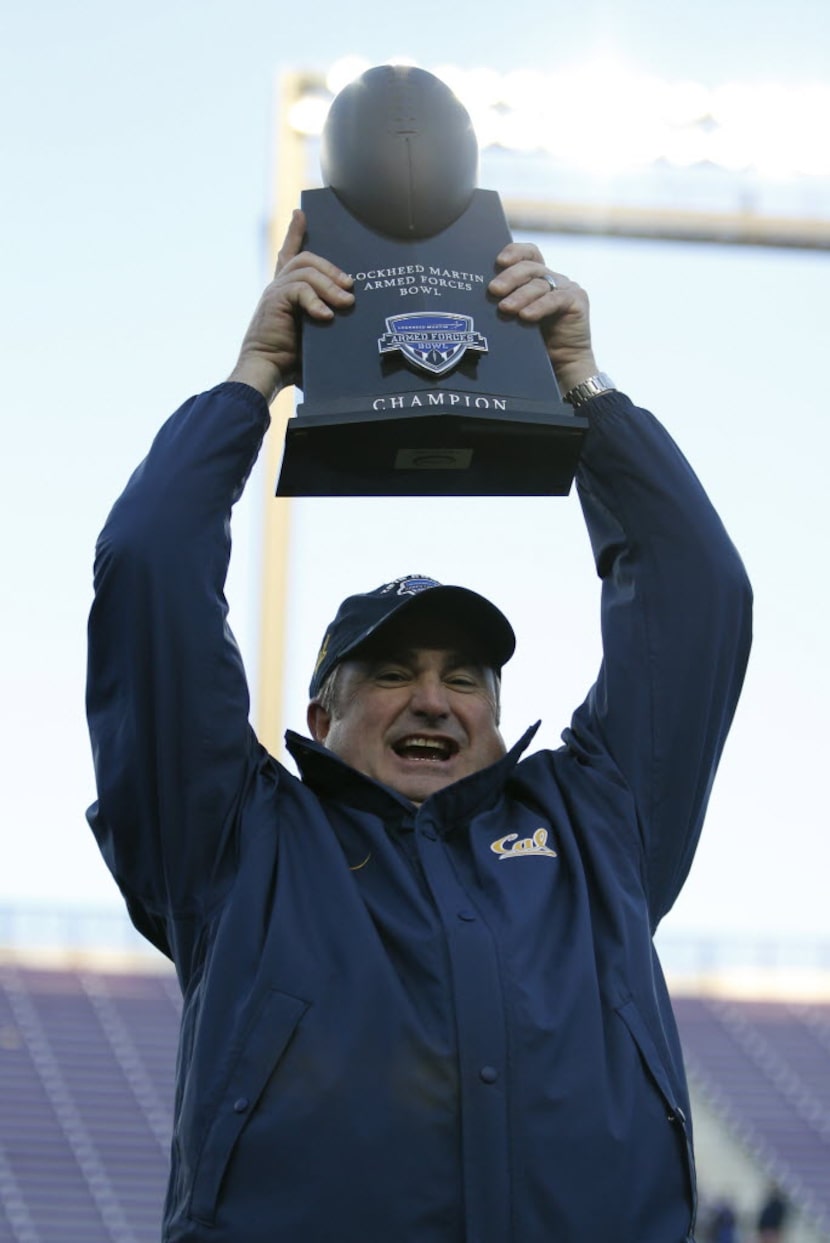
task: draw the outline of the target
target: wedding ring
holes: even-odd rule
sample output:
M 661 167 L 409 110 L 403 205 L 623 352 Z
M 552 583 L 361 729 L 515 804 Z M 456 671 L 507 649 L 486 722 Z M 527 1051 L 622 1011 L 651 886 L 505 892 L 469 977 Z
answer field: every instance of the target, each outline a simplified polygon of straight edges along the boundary
M 554 277 L 549 273 L 545 273 L 544 278 L 549 284 L 552 290 L 555 290 L 559 287 Z

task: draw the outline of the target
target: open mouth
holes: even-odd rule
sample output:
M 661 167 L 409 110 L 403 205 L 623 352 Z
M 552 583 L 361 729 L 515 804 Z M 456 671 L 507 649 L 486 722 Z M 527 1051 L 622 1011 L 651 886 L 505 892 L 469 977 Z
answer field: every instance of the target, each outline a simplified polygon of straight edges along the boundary
M 433 737 L 418 735 L 411 735 L 400 740 L 393 745 L 393 749 L 400 758 L 409 760 L 446 763 L 458 752 L 458 744 L 451 739 L 442 737 Z

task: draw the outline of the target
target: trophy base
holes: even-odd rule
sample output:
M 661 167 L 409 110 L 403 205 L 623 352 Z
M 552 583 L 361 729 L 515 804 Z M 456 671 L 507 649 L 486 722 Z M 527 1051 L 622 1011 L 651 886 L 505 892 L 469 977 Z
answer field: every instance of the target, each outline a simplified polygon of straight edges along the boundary
M 471 409 L 469 413 L 439 413 L 429 411 L 298 414 L 289 420 L 282 464 L 276 491 L 277 496 L 529 496 L 566 495 L 570 490 L 588 420 L 577 416 L 523 411 L 491 413 Z

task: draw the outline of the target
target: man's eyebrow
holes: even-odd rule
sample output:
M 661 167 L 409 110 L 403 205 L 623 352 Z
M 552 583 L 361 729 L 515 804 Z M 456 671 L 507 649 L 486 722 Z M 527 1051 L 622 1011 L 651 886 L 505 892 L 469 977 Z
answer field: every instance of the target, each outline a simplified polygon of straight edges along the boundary
M 487 667 L 487 663 L 484 657 L 480 654 L 474 654 L 468 651 L 451 651 L 449 654 L 449 663 L 457 666 L 464 665 L 468 665 L 483 669 Z

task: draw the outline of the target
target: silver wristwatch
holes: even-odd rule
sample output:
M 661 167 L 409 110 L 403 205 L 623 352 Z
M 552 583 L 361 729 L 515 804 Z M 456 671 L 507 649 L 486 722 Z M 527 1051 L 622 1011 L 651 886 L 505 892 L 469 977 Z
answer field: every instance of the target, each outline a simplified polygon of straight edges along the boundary
M 564 396 L 563 400 L 577 409 L 596 396 L 612 391 L 617 391 L 613 380 L 605 373 L 601 372 L 572 387 Z

